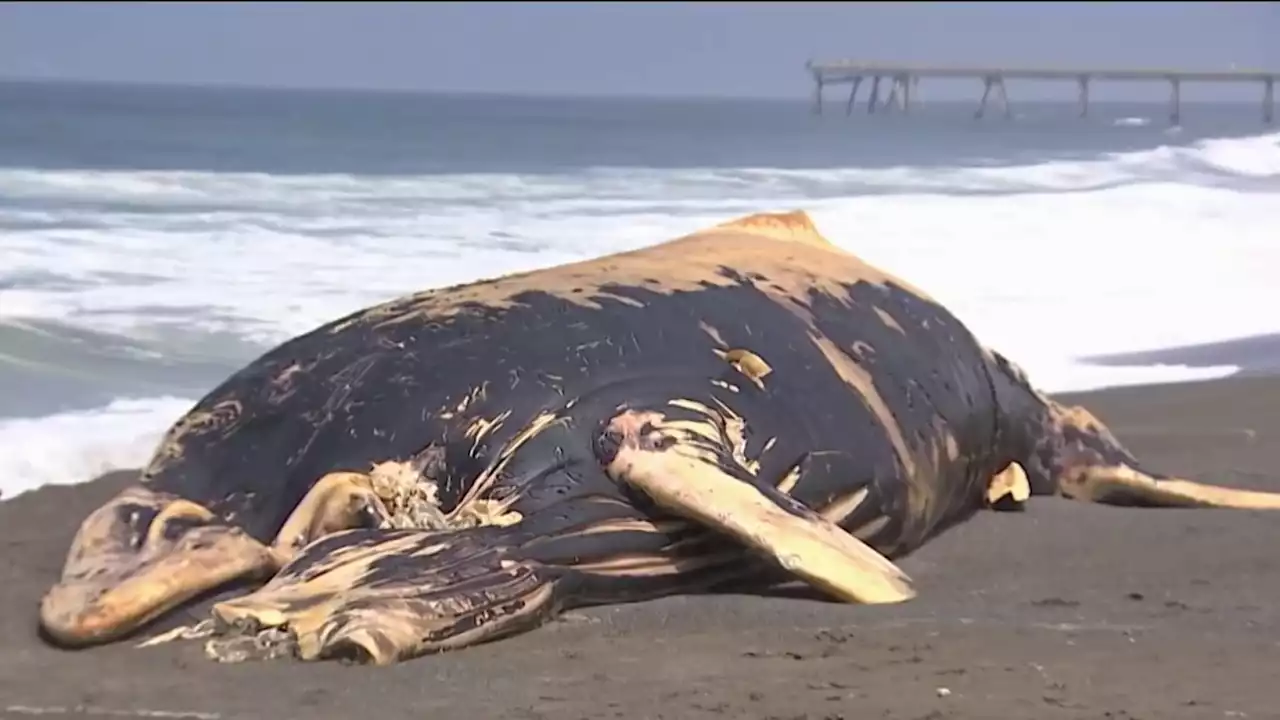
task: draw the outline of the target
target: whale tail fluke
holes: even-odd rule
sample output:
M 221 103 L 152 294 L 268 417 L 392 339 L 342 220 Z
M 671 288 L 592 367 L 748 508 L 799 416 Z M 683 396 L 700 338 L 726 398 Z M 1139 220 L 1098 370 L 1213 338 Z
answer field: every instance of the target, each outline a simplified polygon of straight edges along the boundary
M 1082 406 L 1059 403 L 1036 390 L 1021 369 L 998 353 L 991 352 L 993 385 L 1002 416 L 1001 432 L 1008 460 L 1024 471 L 1030 495 L 1058 495 L 1082 501 L 1133 507 L 1213 508 L 1263 510 L 1280 510 L 1280 492 L 1239 489 L 1156 473 L 1145 468 L 1098 417 Z

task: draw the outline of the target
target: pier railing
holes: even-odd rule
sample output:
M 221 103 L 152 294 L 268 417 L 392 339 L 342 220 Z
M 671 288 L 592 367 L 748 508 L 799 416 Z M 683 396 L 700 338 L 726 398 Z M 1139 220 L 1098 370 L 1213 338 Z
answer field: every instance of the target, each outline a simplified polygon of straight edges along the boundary
M 982 82 L 984 90 L 974 117 L 984 117 L 990 104 L 995 103 L 1005 117 L 1013 117 L 1004 80 L 1013 79 L 1057 81 L 1074 81 L 1078 87 L 1079 115 L 1085 117 L 1089 115 L 1090 87 L 1094 81 L 1148 81 L 1165 82 L 1170 85 L 1169 116 L 1173 125 L 1181 121 L 1181 88 L 1183 83 L 1256 83 L 1262 87 L 1262 121 L 1268 124 L 1274 122 L 1275 87 L 1280 78 L 1280 71 L 1235 69 L 1206 71 L 1169 69 L 1051 68 L 953 67 L 906 65 L 841 60 L 826 62 L 810 61 L 805 65 L 814 82 L 814 113 L 823 112 L 823 92 L 826 85 L 851 85 L 845 111 L 851 114 L 864 81 L 870 81 L 870 93 L 867 103 L 867 113 L 896 109 L 901 112 L 909 112 L 915 87 L 922 78 L 976 79 Z M 881 102 L 881 85 L 885 80 L 890 83 L 887 97 Z

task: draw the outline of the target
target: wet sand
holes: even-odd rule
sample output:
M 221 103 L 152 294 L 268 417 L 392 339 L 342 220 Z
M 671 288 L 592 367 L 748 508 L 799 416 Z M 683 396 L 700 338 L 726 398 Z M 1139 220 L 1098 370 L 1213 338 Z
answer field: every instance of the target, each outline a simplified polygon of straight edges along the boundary
M 57 574 L 77 522 L 128 479 L 117 473 L 77 488 L 49 487 L 0 505 L 0 717 L 151 717 L 225 719 L 481 718 L 857 718 L 1015 720 L 1071 718 L 1276 718 L 1280 705 L 1273 685 L 1280 651 L 1280 518 L 1252 512 L 1111 509 L 1054 499 L 1037 500 L 1027 513 L 983 514 L 900 563 L 917 581 L 921 597 L 898 607 L 854 607 L 806 599 L 733 595 L 686 597 L 592 610 L 514 639 L 383 669 L 277 661 L 223 666 L 204 660 L 199 641 L 135 650 L 128 643 L 76 653 L 46 648 L 34 635 L 36 599 Z M 1206 480 L 1280 490 L 1280 378 L 1242 377 L 1202 383 L 1109 390 L 1071 398 L 1087 402 L 1152 468 Z

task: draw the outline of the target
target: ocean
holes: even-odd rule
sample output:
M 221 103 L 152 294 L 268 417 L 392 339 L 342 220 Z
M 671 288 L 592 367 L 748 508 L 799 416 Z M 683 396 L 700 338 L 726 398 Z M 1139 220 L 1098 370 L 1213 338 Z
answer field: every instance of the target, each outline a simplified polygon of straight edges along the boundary
M 973 103 L 921 104 L 909 116 L 845 114 L 837 102 L 816 118 L 802 97 L 792 101 L 528 98 L 25 83 L 3 83 L 0 90 L 0 491 L 5 497 L 46 484 L 83 482 L 106 470 L 143 463 L 163 431 L 217 382 L 274 344 L 347 312 L 408 292 L 640 247 L 752 211 L 806 209 L 833 241 L 916 283 L 949 305 L 983 340 L 1015 358 L 1050 392 L 1224 376 L 1235 367 L 1093 366 L 1091 356 L 1209 342 L 1280 330 L 1280 317 L 1254 309 L 1280 304 L 1273 280 L 1280 263 L 1280 136 L 1261 125 L 1257 105 L 1186 104 L 1181 128 L 1168 128 L 1163 105 L 1095 104 L 1087 120 L 1066 104 L 1016 104 L 1014 121 L 972 119 Z

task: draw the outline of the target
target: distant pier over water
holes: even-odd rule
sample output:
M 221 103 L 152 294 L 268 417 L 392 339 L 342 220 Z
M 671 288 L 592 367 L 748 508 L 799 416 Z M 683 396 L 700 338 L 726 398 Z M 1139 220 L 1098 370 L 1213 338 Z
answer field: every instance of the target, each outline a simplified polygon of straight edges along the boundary
M 1175 125 L 1181 122 L 1181 96 L 1183 83 L 1254 83 L 1261 89 L 1261 114 L 1263 123 L 1274 123 L 1275 87 L 1280 80 L 1280 70 L 1267 71 L 1234 69 L 1214 71 L 1155 69 L 1086 68 L 1082 69 L 1016 68 L 902 65 L 842 60 L 828 62 L 810 61 L 805 65 L 814 82 L 813 112 L 823 113 L 824 88 L 833 85 L 850 85 L 844 113 L 852 115 L 862 86 L 870 86 L 865 106 L 867 113 L 896 110 L 904 113 L 910 112 L 913 94 L 919 81 L 924 78 L 972 79 L 982 82 L 983 91 L 974 117 L 982 119 L 992 107 L 1006 118 L 1013 116 L 1005 84 L 1008 79 L 1076 82 L 1078 89 L 1079 117 L 1088 117 L 1091 85 L 1096 81 L 1151 81 L 1169 83 L 1169 120 Z

